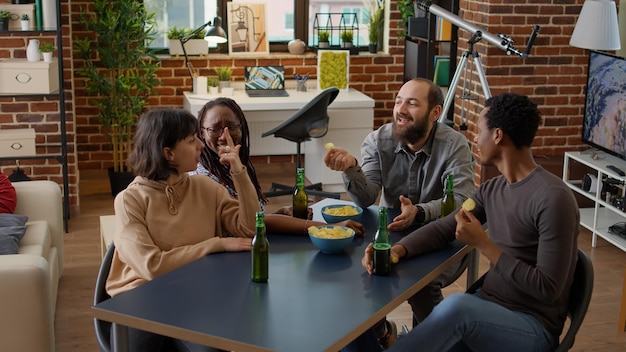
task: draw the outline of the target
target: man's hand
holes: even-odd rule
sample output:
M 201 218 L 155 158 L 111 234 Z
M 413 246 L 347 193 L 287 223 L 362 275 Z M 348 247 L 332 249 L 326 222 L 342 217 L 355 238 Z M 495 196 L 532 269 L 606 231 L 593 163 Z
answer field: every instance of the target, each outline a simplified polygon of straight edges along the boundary
M 388 230 L 393 231 L 400 231 L 405 229 L 409 227 L 414 221 L 418 211 L 417 207 L 413 205 L 410 199 L 400 195 L 399 199 L 401 203 L 401 214 L 394 218 L 392 222 L 388 226 Z
M 476 248 L 494 265 L 497 263 L 502 253 L 501 249 L 490 239 L 487 233 L 483 228 L 479 220 L 470 212 L 463 208 L 462 207 L 455 216 L 457 223 L 455 235 L 457 239 L 467 244 Z
M 340 171 L 342 172 L 348 169 L 348 168 L 356 166 L 357 164 L 356 158 L 352 155 L 346 150 L 338 147 L 334 147 L 333 149 L 327 151 L 325 155 L 324 160 L 326 166 L 335 171 Z
M 373 253 L 374 251 L 372 242 L 366 247 L 362 261 L 362 266 L 370 275 L 373 274 Z M 392 246 L 390 256 L 390 263 L 394 264 L 398 263 L 400 258 L 406 256 L 406 249 L 401 245 L 397 244 Z

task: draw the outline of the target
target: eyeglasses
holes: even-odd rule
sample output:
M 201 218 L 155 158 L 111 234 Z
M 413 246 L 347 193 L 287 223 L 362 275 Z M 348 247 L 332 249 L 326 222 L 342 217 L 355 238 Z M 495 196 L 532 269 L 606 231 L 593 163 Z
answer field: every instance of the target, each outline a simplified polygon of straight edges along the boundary
M 227 125 L 229 126 L 221 127 L 204 127 L 200 128 L 204 131 L 206 131 L 209 136 L 214 138 L 217 137 L 221 136 L 225 128 L 228 128 L 229 132 L 232 133 L 239 133 L 240 127 L 240 125 Z

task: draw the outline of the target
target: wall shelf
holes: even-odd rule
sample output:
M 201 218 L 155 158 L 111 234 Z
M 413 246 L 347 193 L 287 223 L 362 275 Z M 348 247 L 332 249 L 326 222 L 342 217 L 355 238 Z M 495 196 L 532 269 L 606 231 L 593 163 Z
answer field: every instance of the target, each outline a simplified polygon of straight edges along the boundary
M 41 30 L 28 30 L 24 31 L 18 30 L 0 31 L 0 35 L 7 36 L 30 36 L 49 35 L 55 35 L 55 43 L 57 55 L 59 90 L 52 93 L 42 94 L 0 94 L 0 97 L 9 98 L 19 98 L 21 102 L 25 98 L 43 98 L 57 99 L 59 107 L 59 122 L 60 144 L 42 144 L 36 145 L 36 147 L 51 148 L 60 148 L 60 153 L 39 154 L 33 155 L 4 157 L 0 157 L 0 160 L 56 160 L 61 166 L 63 182 L 63 200 L 64 228 L 67 233 L 69 229 L 68 224 L 70 213 L 69 181 L 68 168 L 67 143 L 66 110 L 64 90 L 63 43 L 63 38 L 61 16 L 61 4 L 60 0 L 56 0 L 56 18 L 57 28 L 50 28 L 46 27 Z

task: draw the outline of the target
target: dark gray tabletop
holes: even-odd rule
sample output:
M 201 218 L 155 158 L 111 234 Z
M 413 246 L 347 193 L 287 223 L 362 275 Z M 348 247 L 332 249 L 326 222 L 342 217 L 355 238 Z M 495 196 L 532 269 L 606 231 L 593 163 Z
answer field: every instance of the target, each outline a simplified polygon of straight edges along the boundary
M 96 305 L 93 309 L 94 315 L 100 319 L 233 351 L 337 351 L 395 308 L 470 250 L 457 241 L 445 249 L 405 261 L 393 266 L 391 276 L 369 276 L 360 264 L 364 249 L 372 239 L 377 227 L 377 207 L 373 206 L 364 210 L 362 221 L 367 233 L 364 239 L 355 239 L 353 245 L 342 254 L 329 255 L 318 251 L 306 236 L 269 235 L 270 247 L 269 283 L 255 283 L 250 280 L 251 264 L 249 252 L 219 253 L 206 256 L 130 291 Z M 342 202 L 332 199 L 327 199 L 313 205 L 315 219 L 321 219 L 320 208 L 327 204 Z M 392 233 L 392 238 L 395 242 L 402 234 Z

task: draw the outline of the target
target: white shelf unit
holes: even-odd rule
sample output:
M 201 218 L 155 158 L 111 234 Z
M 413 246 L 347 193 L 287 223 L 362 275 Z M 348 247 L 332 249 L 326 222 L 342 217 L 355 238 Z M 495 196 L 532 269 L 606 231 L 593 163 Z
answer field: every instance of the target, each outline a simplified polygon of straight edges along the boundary
M 626 221 L 626 213 L 618 208 L 608 203 L 602 196 L 601 192 L 603 185 L 601 180 L 608 177 L 626 182 L 626 176 L 621 176 L 606 167 L 609 165 L 614 165 L 626 172 L 626 161 L 606 153 L 602 152 L 593 153 L 590 151 L 582 152 L 566 152 L 564 156 L 563 175 L 564 182 L 575 192 L 593 201 L 594 207 L 580 208 L 580 224 L 592 232 L 592 247 L 596 248 L 597 236 L 599 236 L 608 242 L 626 252 L 626 239 L 616 235 L 609 233 L 608 228 L 615 223 Z M 596 176 L 598 181 L 595 186 L 595 190 L 585 191 L 582 188 L 582 179 L 572 179 L 570 175 L 572 168 L 576 163 L 584 166 L 589 174 Z M 617 187 L 619 196 L 624 197 L 626 194 L 626 188 L 622 185 Z

